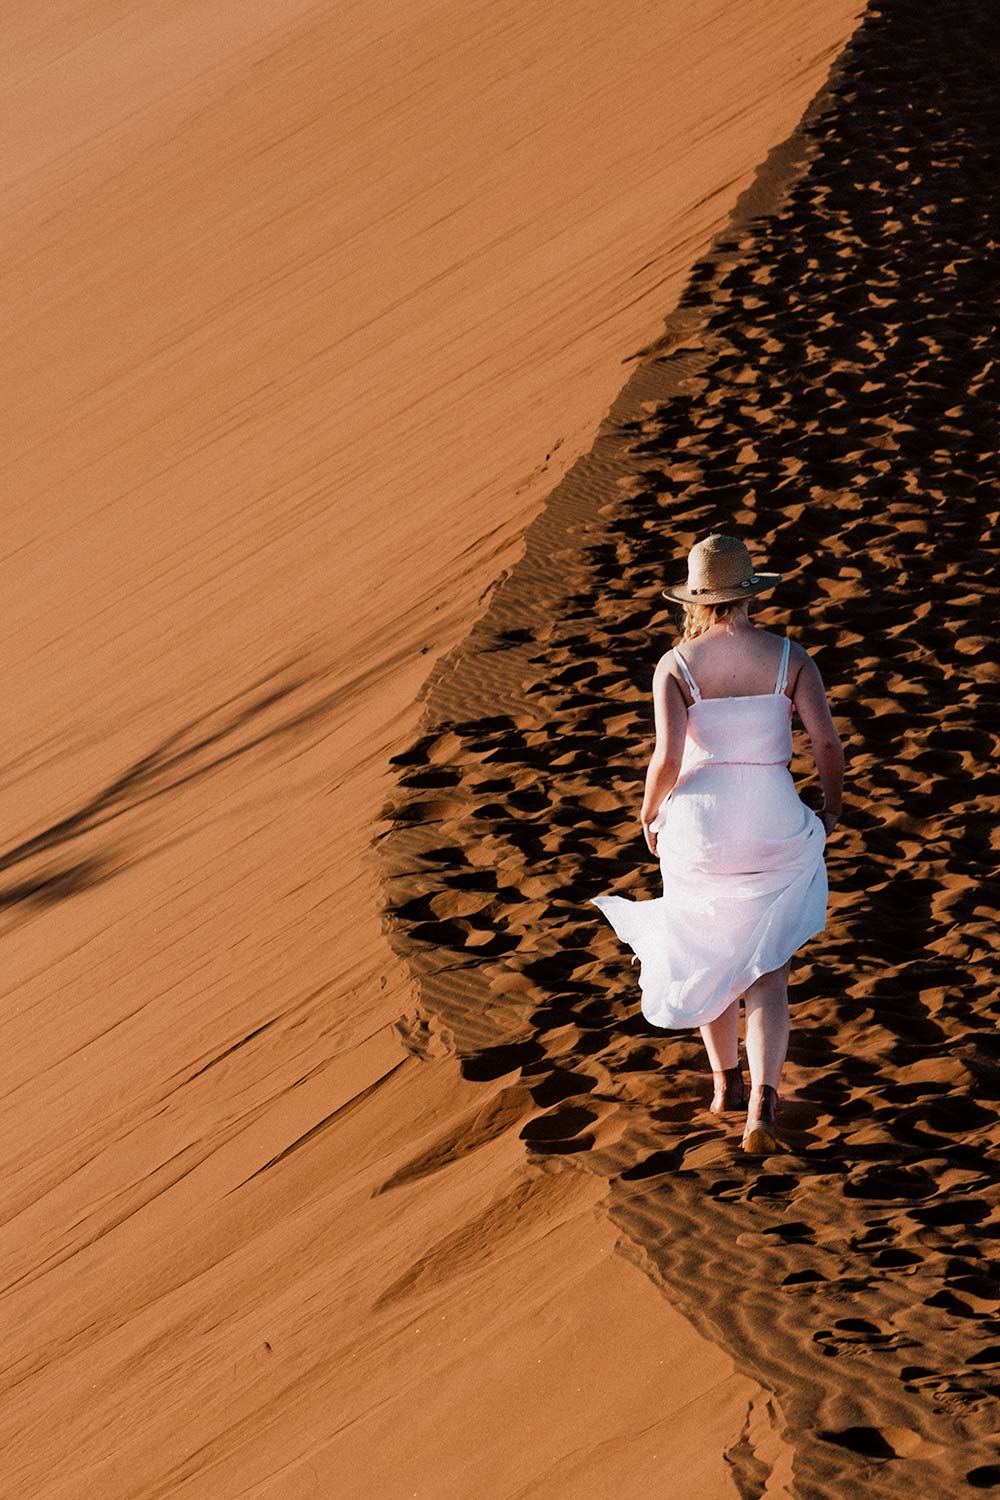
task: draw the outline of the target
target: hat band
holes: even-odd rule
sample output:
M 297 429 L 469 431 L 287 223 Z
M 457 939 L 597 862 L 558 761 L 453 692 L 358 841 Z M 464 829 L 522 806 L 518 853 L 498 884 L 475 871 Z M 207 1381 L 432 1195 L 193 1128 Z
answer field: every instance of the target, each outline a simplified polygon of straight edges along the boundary
M 748 578 L 735 584 L 716 586 L 690 587 L 689 592 L 694 595 L 719 592 L 729 588 L 747 588 L 751 587 L 760 580 L 755 574 Z

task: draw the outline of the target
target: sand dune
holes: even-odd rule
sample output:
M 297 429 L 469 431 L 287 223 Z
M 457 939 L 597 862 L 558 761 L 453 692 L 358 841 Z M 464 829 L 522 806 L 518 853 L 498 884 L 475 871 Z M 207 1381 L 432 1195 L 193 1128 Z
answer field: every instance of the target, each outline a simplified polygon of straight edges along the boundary
M 970 3 L 942 12 L 930 4 L 883 4 L 860 28 L 804 132 L 805 169 L 783 195 L 766 182 L 695 270 L 680 306 L 582 458 L 528 533 L 526 557 L 428 688 L 422 733 L 396 761 L 400 784 L 386 806 L 382 849 L 395 943 L 420 978 L 424 1028 L 458 1050 L 466 1077 L 510 1089 L 526 1085 L 544 1112 L 521 1127 L 529 1158 L 597 1177 L 634 1261 L 772 1400 L 778 1460 L 758 1446 L 752 1423 L 729 1455 L 743 1495 L 812 1497 L 954 1495 L 999 1488 L 997 1344 L 998 1086 L 995 836 L 997 806 L 994 633 L 985 625 L 996 552 L 995 240 L 984 190 L 1000 154 L 990 80 L 997 19 Z M 637 820 L 652 730 L 651 673 L 677 626 L 658 592 L 697 538 L 724 526 L 750 538 L 758 561 L 787 575 L 758 618 L 807 642 L 826 676 L 848 754 L 846 820 L 830 844 L 831 923 L 793 968 L 793 1029 L 781 1113 L 788 1151 L 760 1162 L 738 1151 L 739 1125 L 710 1115 L 708 1066 L 697 1034 L 661 1032 L 644 1021 L 630 957 L 586 903 L 594 893 L 660 894 Z M 817 805 L 815 778 L 800 743 L 793 769 Z
M 3 272 L 5 692 L 9 740 L 2 785 L 4 1140 L 4 1485 L 13 1497 L 412 1495 L 416 1474 L 444 1494 L 618 1495 L 679 1463 L 689 1497 L 732 1493 L 750 1441 L 778 1476 L 789 1453 L 758 1386 L 619 1255 L 599 1180 L 526 1158 L 520 1136 L 549 1132 L 550 1095 L 460 1077 L 446 1041 L 415 1009 L 414 977 L 382 936 L 378 876 L 366 859 L 392 756 L 411 745 L 429 667 L 461 640 L 520 555 L 525 525 L 593 437 L 637 350 L 654 340 L 690 269 L 768 153 L 792 129 L 854 24 L 853 2 L 529 7 L 361 6 L 115 4 L 8 7 Z M 549 888 L 537 871 L 523 885 L 543 933 Z M 466 922 L 453 894 L 433 919 Z M 619 807 L 582 809 L 613 828 Z M 434 816 L 455 817 L 451 791 Z

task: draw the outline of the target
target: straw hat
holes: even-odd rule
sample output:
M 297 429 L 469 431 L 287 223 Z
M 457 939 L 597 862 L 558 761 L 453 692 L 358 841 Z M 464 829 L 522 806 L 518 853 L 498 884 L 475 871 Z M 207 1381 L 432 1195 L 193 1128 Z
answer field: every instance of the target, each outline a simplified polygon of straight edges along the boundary
M 779 573 L 756 573 L 748 551 L 742 540 L 726 535 L 712 534 L 693 546 L 688 553 L 688 583 L 662 589 L 663 597 L 679 603 L 712 605 L 744 598 L 774 587 L 783 577 Z

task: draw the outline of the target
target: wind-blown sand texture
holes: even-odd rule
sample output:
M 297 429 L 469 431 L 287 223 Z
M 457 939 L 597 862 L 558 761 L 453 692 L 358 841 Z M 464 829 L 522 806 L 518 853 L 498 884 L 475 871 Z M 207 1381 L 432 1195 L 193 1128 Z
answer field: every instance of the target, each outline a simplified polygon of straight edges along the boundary
M 729 1448 L 786 1460 L 762 1391 L 616 1251 L 603 1180 L 526 1157 L 518 1131 L 555 1102 L 538 1084 L 464 1079 L 446 1046 L 408 1022 L 429 1061 L 404 1046 L 395 1022 L 414 1008 L 414 982 L 381 933 L 381 889 L 366 858 L 395 755 L 414 740 L 428 668 L 467 634 L 553 485 L 588 446 L 622 381 L 622 360 L 657 335 L 687 276 L 771 147 L 793 128 L 855 23 L 855 0 L 680 0 L 669 5 L 573 3 L 200 4 L 13 0 L 5 7 L 4 272 L 4 672 L 2 1109 L 3 1493 L 16 1498 L 401 1496 L 652 1494 L 671 1464 L 691 1500 L 738 1493 Z
M 742 1497 L 949 1496 L 1000 1489 L 1000 1283 L 992 1250 L 1000 1227 L 1000 1050 L 997 994 L 995 633 L 988 615 L 998 504 L 995 182 L 1000 161 L 1000 105 L 993 78 L 1000 22 L 989 6 L 891 0 L 872 9 L 843 56 L 832 88 L 805 126 L 809 165 L 783 198 L 764 211 L 765 184 L 695 270 L 677 313 L 528 537 L 527 555 L 465 644 L 429 684 L 423 733 L 401 757 L 383 848 L 394 939 L 420 976 L 424 1018 L 415 1031 L 456 1048 L 466 1077 L 505 1091 L 526 1085 L 543 1109 L 520 1127 L 529 1158 L 600 1178 L 626 1250 L 686 1315 L 774 1399 L 728 1453 Z M 793 969 L 793 1028 L 781 1113 L 791 1150 L 761 1162 L 738 1152 L 739 1125 L 709 1115 L 707 1061 L 696 1033 L 660 1033 L 643 1021 L 627 953 L 585 902 L 597 891 L 658 895 L 658 868 L 645 852 L 637 817 L 652 731 L 651 668 L 676 631 L 657 591 L 698 537 L 726 526 L 753 540 L 756 560 L 787 575 L 758 618 L 805 640 L 822 667 L 848 751 L 847 816 L 829 846 L 831 922 Z M 795 766 L 808 798 L 816 789 L 800 744 Z M 782 1468 L 756 1445 L 766 1432 L 781 1444 Z

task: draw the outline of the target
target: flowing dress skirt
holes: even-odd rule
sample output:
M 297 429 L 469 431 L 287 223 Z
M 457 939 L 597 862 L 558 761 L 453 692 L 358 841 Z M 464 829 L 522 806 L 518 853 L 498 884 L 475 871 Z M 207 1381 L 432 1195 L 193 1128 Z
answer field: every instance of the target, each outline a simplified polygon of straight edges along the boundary
M 781 967 L 802 944 L 825 928 L 828 889 L 824 856 L 826 836 L 821 819 L 800 800 L 787 765 L 709 762 L 695 767 L 665 799 L 652 826 L 656 829 L 664 895 L 640 902 L 612 895 L 591 898 L 640 962 L 641 1009 L 652 1025 L 673 1029 L 697 1026 L 716 1019 L 758 977 Z

